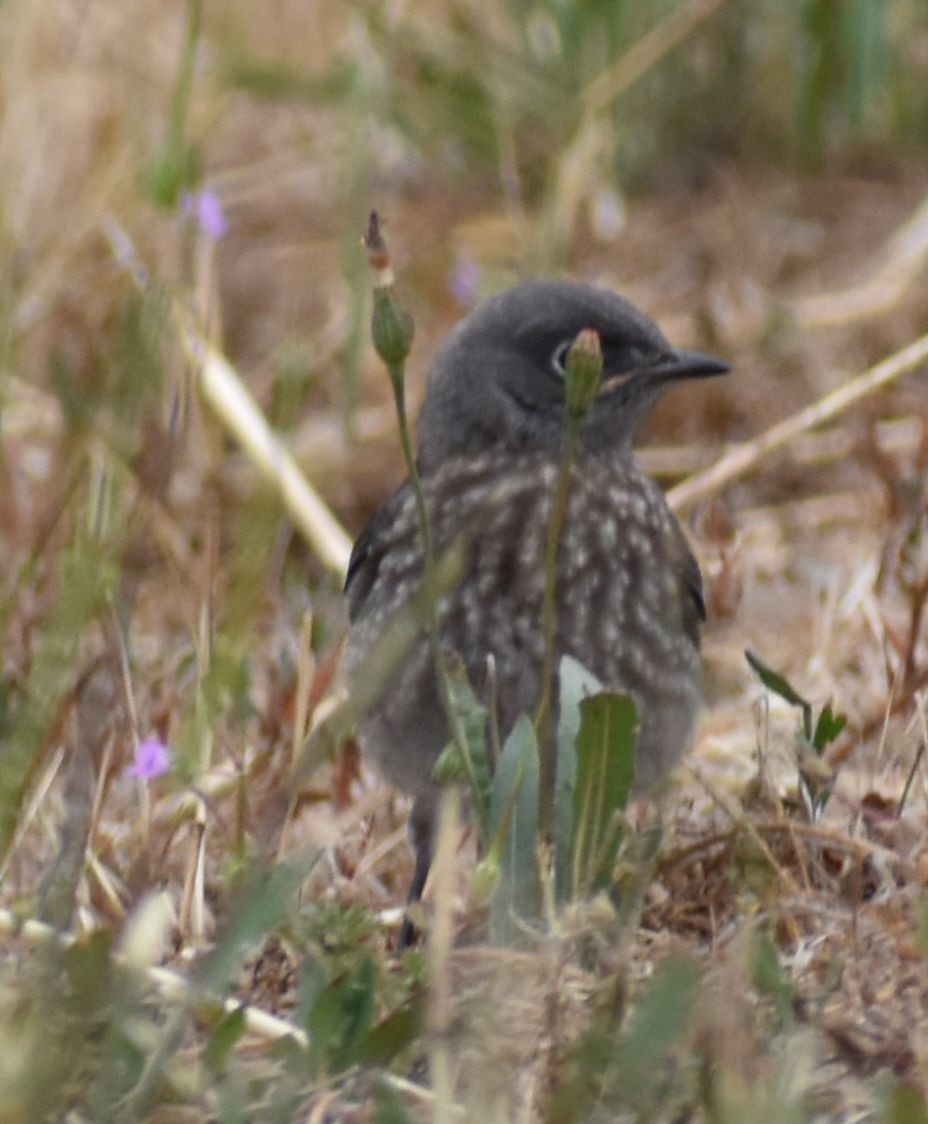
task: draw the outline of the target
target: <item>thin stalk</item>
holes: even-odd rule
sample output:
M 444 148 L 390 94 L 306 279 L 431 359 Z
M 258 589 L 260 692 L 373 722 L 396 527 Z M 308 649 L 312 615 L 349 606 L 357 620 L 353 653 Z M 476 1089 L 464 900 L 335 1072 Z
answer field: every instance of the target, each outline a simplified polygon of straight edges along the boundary
M 557 619 L 557 587 L 558 555 L 566 516 L 581 419 L 569 413 L 566 428 L 562 455 L 555 490 L 553 507 L 545 546 L 544 569 L 545 581 L 542 606 L 543 657 L 540 700 L 535 719 L 535 727 L 539 745 L 539 828 L 542 839 L 553 839 L 556 768 L 556 751 L 553 726 L 553 686 L 556 657 Z
M 424 585 L 429 592 L 427 626 L 429 641 L 439 686 L 440 697 L 453 743 L 463 763 L 468 782 L 475 799 L 475 805 L 482 827 L 484 819 L 484 810 L 480 807 L 478 783 L 458 711 L 453 702 L 452 693 L 441 645 L 441 638 L 434 595 L 438 589 L 433 541 L 421 476 L 413 453 L 405 401 L 405 379 L 404 362 L 387 363 L 393 390 L 402 451 L 415 502 L 423 551 Z
M 188 0 L 185 31 L 180 62 L 171 101 L 170 130 L 170 146 L 173 153 L 181 152 L 195 73 L 195 65 L 202 20 L 203 0 Z
M 555 837 L 555 802 L 557 749 L 553 724 L 553 685 L 556 666 L 557 630 L 557 589 L 558 555 L 568 506 L 571 483 L 582 425 L 598 394 L 603 365 L 603 358 L 599 334 L 594 330 L 586 327 L 578 333 L 568 351 L 565 375 L 565 425 L 562 452 L 545 549 L 544 568 L 545 581 L 542 606 L 543 657 L 541 691 L 535 726 L 539 749 L 539 835 L 543 843 L 552 843 Z
M 442 651 L 436 604 L 439 595 L 433 541 L 422 482 L 413 452 L 407 418 L 405 396 L 405 362 L 410 352 L 414 333 L 414 325 L 411 317 L 393 296 L 394 276 L 387 247 L 382 235 L 379 215 L 372 211 L 364 238 L 370 266 L 374 272 L 374 310 L 372 320 L 372 336 L 375 348 L 387 368 L 393 390 L 403 455 L 414 496 L 423 555 L 423 585 L 427 601 L 427 627 L 440 697 L 453 743 L 460 757 L 474 796 L 481 828 L 481 836 L 485 835 L 486 810 L 482 807 L 475 768 L 470 756 L 461 720 L 454 703 L 450 682 Z

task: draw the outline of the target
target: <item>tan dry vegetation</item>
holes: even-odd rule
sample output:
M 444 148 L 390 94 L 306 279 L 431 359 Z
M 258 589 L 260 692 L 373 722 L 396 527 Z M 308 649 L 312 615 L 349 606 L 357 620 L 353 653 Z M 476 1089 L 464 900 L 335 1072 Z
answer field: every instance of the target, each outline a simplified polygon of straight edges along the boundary
M 125 533 L 132 653 L 111 618 L 87 632 L 51 721 L 3 874 L 2 905 L 30 909 L 42 879 L 67 859 L 67 829 L 90 807 L 73 930 L 119 929 L 145 893 L 163 887 L 174 909 L 167 962 L 182 971 L 189 951 L 213 938 L 227 911 L 230 856 L 241 842 L 269 854 L 311 843 L 322 855 L 306 883 L 306 899 L 359 904 L 394 921 L 410 869 L 401 801 L 354 759 L 351 747 L 314 775 L 288 814 L 287 771 L 307 725 L 334 688 L 340 615 L 333 583 L 274 518 L 260 529 L 274 548 L 246 539 L 239 511 L 259 493 L 253 469 L 194 397 L 181 436 L 167 441 L 167 404 L 191 384 L 182 351 L 172 340 L 163 403 L 123 459 L 108 452 L 106 422 L 74 437 L 48 372 L 61 355 L 80 395 L 98 388 L 133 281 L 113 257 L 104 232 L 115 218 L 154 277 L 213 312 L 208 331 L 270 414 L 288 357 L 312 371 L 299 416 L 275 417 L 311 479 L 347 527 L 356 529 L 401 476 L 386 381 L 367 349 L 352 433 L 342 428 L 343 366 L 357 311 L 353 223 L 372 201 L 387 215 L 400 279 L 418 320 L 411 395 L 420 396 L 430 353 L 459 314 L 448 284 L 457 255 L 472 254 L 493 284 L 524 251 L 532 220 L 499 203 L 489 176 L 465 183 L 401 149 L 404 139 L 312 102 L 265 102 L 224 85 L 237 41 L 278 62 L 318 66 L 346 41 L 364 55 L 363 24 L 339 4 L 275 3 L 260 17 L 243 3 L 208 13 L 189 128 L 207 151 L 207 181 L 222 196 L 231 229 L 216 249 L 188 244 L 177 217 L 148 202 L 138 184 L 163 139 L 183 6 L 7 2 L 0 14 L 0 294 L 4 317 L 0 539 L 8 629 L 1 668 L 13 681 L 28 674 L 38 631 L 61 593 L 57 557 L 81 524 L 103 465 Z M 465 945 L 451 954 L 455 1095 L 496 1119 L 529 1119 L 550 1094 L 566 1045 L 585 1025 L 603 979 L 635 987 L 668 952 L 695 951 L 720 999 L 692 1029 L 707 1056 L 727 1058 L 725 1097 L 783 1082 L 776 1096 L 810 1093 L 824 1119 L 876 1119 L 867 1079 L 883 1068 L 924 1084 L 926 797 L 928 682 L 926 508 L 928 401 L 924 363 L 815 431 L 802 434 L 687 512 L 708 583 L 707 706 L 692 759 L 662 803 L 668 832 L 643 893 L 640 924 L 619 939 L 612 917 L 579 905 L 530 954 Z M 670 395 L 649 427 L 643 459 L 674 484 L 928 332 L 925 235 L 914 223 L 928 191 L 925 164 L 867 161 L 812 179 L 764 167 L 717 163 L 698 187 L 681 172 L 629 206 L 627 224 L 614 242 L 577 227 L 568 272 L 614 286 L 652 314 L 676 343 L 710 346 L 734 362 L 732 378 Z M 127 776 L 135 734 L 153 730 L 174 741 L 190 719 L 196 660 L 243 602 L 249 613 L 232 649 L 250 665 L 249 715 L 227 711 L 198 743 L 204 755 L 195 785 L 141 786 Z M 742 658 L 745 647 L 760 653 L 819 708 L 828 699 L 851 720 L 835 749 L 836 786 L 823 820 L 811 825 L 789 807 L 796 794 L 796 712 L 766 697 Z M 778 1058 L 765 1041 L 746 964 L 746 932 L 769 925 L 796 990 L 795 1025 Z M 284 1013 L 292 1006 L 293 961 L 286 941 L 264 948 L 243 980 L 243 994 Z M 462 847 L 456 908 L 465 935 L 480 919 L 465 895 L 472 848 Z M 299 597 L 281 575 L 302 565 L 315 592 Z M 311 621 L 329 629 L 324 645 L 309 652 Z M 852 294 L 875 279 L 880 284 L 863 307 Z M 79 459 L 88 467 L 70 492 L 67 483 Z M 431 1101 L 417 1074 L 413 1100 Z

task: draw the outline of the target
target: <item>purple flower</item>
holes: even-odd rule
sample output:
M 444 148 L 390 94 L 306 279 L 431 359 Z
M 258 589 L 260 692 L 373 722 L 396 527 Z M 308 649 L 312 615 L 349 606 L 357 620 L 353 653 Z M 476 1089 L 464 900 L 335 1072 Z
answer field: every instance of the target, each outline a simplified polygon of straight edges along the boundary
M 228 230 L 228 222 L 225 216 L 220 198 L 215 192 L 209 189 L 201 189 L 195 193 L 183 192 L 181 196 L 181 213 L 192 218 L 200 229 L 208 238 L 214 241 L 221 239 Z
M 170 748 L 156 737 L 150 736 L 139 742 L 136 749 L 133 763 L 129 770 L 130 775 L 143 780 L 151 780 L 160 776 L 166 772 L 170 766 L 171 760 Z
M 463 256 L 458 258 L 452 271 L 450 281 L 450 288 L 453 295 L 460 305 L 464 307 L 471 307 L 475 303 L 482 274 L 481 268 L 470 256 Z

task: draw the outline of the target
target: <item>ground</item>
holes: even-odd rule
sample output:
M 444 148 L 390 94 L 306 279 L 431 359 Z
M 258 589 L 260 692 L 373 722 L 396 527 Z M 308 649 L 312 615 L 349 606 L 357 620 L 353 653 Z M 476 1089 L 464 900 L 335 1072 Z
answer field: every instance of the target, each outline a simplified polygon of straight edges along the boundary
M 928 677 L 928 397 L 926 391 L 928 168 L 920 155 L 856 152 L 814 173 L 758 156 L 663 160 L 629 192 L 580 202 L 558 273 L 613 286 L 656 319 L 672 342 L 725 356 L 733 374 L 669 393 L 642 436 L 640 457 L 675 502 L 706 577 L 706 703 L 692 752 L 662 794 L 631 807 L 617 876 L 620 907 L 601 897 L 548 918 L 517 948 L 490 948 L 473 887 L 473 831 L 454 832 L 449 866 L 426 897 L 423 949 L 399 958 L 394 947 L 413 859 L 404 833 L 408 803 L 379 779 L 348 736 L 292 781 L 304 740 L 337 705 L 344 616 L 338 571 L 198 390 L 198 359 L 185 349 L 179 307 L 228 359 L 350 538 L 404 476 L 388 380 L 366 340 L 369 282 L 350 222 L 376 205 L 384 215 L 400 292 L 417 319 L 408 390 L 414 415 L 435 346 L 475 299 L 517 278 L 538 237 L 538 220 L 497 195 L 491 176 L 434 175 L 380 133 L 366 191 L 340 197 L 344 136 L 319 106 L 276 106 L 239 96 L 223 103 L 209 152 L 229 229 L 217 239 L 182 211 L 141 201 L 123 117 L 97 89 L 102 37 L 67 54 L 72 93 L 47 127 L 61 154 L 55 175 L 23 180 L 7 219 L 21 234 L 8 264 L 11 345 L 0 385 L 0 549 L 3 555 L 0 724 L 11 747 L 1 793 L 3 839 L 0 1117 L 91 1119 L 110 1093 L 133 1119 L 337 1119 L 451 1117 L 451 1101 L 482 1120 L 925 1120 Z M 820 758 L 798 738 L 803 712 L 760 683 L 744 651 L 783 675 L 819 718 L 827 704 L 848 720 Z M 40 66 L 9 48 L 23 94 L 0 145 L 28 156 Z M 206 996 L 236 997 L 309 1033 L 288 1055 L 277 1022 L 221 1023 Z M 164 776 L 132 776 L 137 741 L 150 736 L 171 751 Z M 852 401 L 859 376 L 914 344 L 920 351 Z M 770 429 L 818 402 L 824 412 L 769 446 Z M 161 966 L 192 982 L 185 1007 L 152 973 Z M 36 949 L 67 949 L 49 973 Z M 55 95 L 55 69 L 47 66 L 42 97 Z M 54 52 L 33 27 L 32 51 Z M 152 53 L 175 54 L 154 34 Z

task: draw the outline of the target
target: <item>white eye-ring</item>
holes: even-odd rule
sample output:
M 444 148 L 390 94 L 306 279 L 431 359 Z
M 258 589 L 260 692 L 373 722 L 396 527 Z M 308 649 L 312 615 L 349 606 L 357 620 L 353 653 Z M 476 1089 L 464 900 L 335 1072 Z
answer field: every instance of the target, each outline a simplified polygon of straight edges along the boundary
M 554 369 L 560 377 L 564 378 L 566 375 L 566 367 L 568 354 L 574 341 L 573 339 L 568 339 L 560 342 L 552 353 L 551 362 Z

